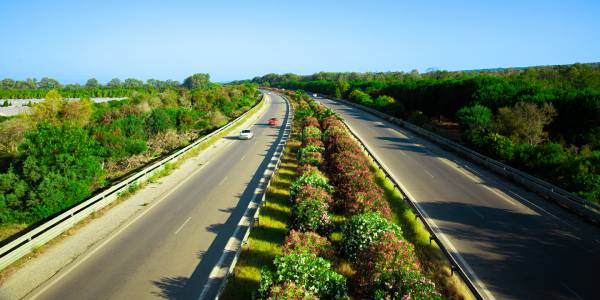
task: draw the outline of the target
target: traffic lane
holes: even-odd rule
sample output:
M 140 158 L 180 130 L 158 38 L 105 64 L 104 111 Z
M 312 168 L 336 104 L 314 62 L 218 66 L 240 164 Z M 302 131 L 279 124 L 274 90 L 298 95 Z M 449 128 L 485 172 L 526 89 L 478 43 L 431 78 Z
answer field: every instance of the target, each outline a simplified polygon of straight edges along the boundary
M 501 281 L 522 281 L 524 286 L 535 284 L 544 289 L 546 282 L 534 279 L 544 272 L 545 277 L 569 274 L 568 270 L 591 274 L 593 268 L 580 265 L 587 260 L 575 259 L 579 263 L 574 264 L 572 259 L 560 259 L 559 263 L 545 257 L 562 257 L 567 250 L 569 257 L 574 258 L 572 248 L 578 249 L 575 254 L 582 254 L 593 262 L 598 261 L 593 254 L 599 246 L 592 237 L 597 236 L 597 229 L 553 205 L 520 188 L 506 182 L 494 174 L 471 167 L 477 176 L 450 166 L 445 161 L 444 155 L 455 161 L 457 157 L 422 139 L 374 116 L 345 105 L 325 100 L 327 104 L 343 115 L 349 124 L 385 163 L 413 195 L 438 226 L 451 237 L 452 244 L 469 256 L 469 260 L 475 266 L 482 264 L 487 267 L 476 274 L 488 273 L 490 277 L 498 277 L 498 270 L 488 266 L 490 262 L 508 260 L 522 267 L 523 261 L 532 265 L 531 272 L 510 274 Z M 578 282 L 559 282 L 559 291 L 549 291 L 549 295 L 560 296 L 564 294 L 573 297 L 571 285 L 577 286 Z M 522 203 L 506 195 L 503 191 L 535 199 Z M 566 223 L 548 210 L 572 220 L 576 224 L 583 226 L 583 230 Z M 500 291 L 517 296 L 513 291 Z M 554 251 L 548 254 L 548 247 Z M 477 180 L 478 176 L 486 179 Z M 583 237 L 586 241 L 580 244 Z M 533 201 L 540 202 L 538 206 Z M 534 278 L 532 283 L 528 278 Z
M 79 265 L 46 292 L 42 298 L 49 299 L 84 299 L 109 298 L 113 299 L 144 298 L 155 296 L 166 296 L 178 292 L 189 283 L 189 278 L 201 258 L 203 251 L 207 250 L 220 232 L 226 232 L 229 228 L 218 228 L 235 212 L 236 202 L 243 202 L 232 195 L 237 191 L 241 195 L 245 188 L 244 184 L 250 182 L 259 164 L 265 159 L 266 149 L 276 139 L 271 135 L 278 129 L 255 126 L 255 139 L 248 141 L 233 141 L 205 167 L 141 218 L 133 223 L 90 257 Z M 259 119 L 258 124 L 264 123 L 266 115 L 280 114 L 282 108 L 281 101 L 274 101 L 265 116 Z M 246 155 L 243 164 L 230 158 Z M 226 185 L 222 182 L 226 175 L 231 181 Z M 234 145 L 238 143 L 243 143 L 242 147 Z

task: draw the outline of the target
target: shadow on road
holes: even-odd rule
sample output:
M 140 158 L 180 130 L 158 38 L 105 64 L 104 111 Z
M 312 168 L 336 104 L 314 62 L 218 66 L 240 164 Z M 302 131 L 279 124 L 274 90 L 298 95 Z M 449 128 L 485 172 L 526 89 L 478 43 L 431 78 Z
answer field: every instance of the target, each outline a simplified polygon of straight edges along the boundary
M 190 278 L 180 277 L 169 278 L 165 276 L 158 281 L 153 281 L 154 285 L 161 289 L 161 293 L 155 294 L 168 299 L 198 299 L 205 285 L 208 281 L 210 273 L 221 257 L 223 253 L 232 253 L 229 251 L 223 251 L 228 241 L 233 235 L 238 224 L 250 202 L 255 198 L 255 192 L 266 169 L 274 169 L 269 164 L 285 133 L 285 124 L 290 115 L 289 107 L 286 111 L 285 117 L 277 130 L 277 137 L 264 154 L 265 158 L 261 163 L 242 194 L 239 197 L 240 199 L 236 207 L 230 208 L 231 213 L 225 224 L 212 224 L 206 229 L 217 234 L 216 238 L 205 252 L 199 254 L 201 261 L 196 267 Z M 206 299 L 213 299 L 215 296 L 216 289 L 206 295 Z M 237 236 L 241 241 L 241 236 L 247 227 L 241 226 Z M 275 101 L 274 98 L 273 104 L 286 104 L 282 101 Z M 227 255 L 228 260 L 232 259 L 234 255 Z M 251 210 L 248 215 L 253 215 L 255 210 Z M 260 199 L 255 199 L 255 201 L 260 201 Z

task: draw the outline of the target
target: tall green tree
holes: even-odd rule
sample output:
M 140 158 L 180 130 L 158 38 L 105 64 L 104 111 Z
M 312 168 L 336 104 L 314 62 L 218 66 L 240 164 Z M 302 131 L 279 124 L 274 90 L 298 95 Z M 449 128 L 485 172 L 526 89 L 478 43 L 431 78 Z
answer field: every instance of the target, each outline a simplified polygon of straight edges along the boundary
M 209 86 L 210 82 L 210 78 L 209 74 L 203 73 L 198 73 L 184 79 L 183 87 L 184 86 L 191 90 L 194 89 L 201 88 L 205 88 Z

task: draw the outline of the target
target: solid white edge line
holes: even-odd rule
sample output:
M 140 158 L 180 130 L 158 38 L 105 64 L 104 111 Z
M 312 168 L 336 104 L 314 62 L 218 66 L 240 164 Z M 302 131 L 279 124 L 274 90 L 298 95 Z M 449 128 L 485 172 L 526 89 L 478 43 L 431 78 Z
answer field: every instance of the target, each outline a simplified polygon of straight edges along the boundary
M 83 263 L 93 255 L 116 237 L 139 219 L 145 215 L 150 211 L 173 193 L 179 189 L 180 187 L 191 179 L 207 165 L 207 163 L 199 168 L 193 172 L 179 183 L 162 197 L 152 203 L 152 205 L 133 218 L 133 219 L 115 232 L 108 238 L 87 254 L 83 258 L 79 260 L 74 264 L 70 266 L 67 270 L 57 277 L 50 279 L 49 283 L 45 285 L 42 289 L 36 292 L 30 299 L 35 299 L 50 288 L 76 268 Z
M 77 262 L 69 267 L 66 271 L 57 277 L 49 279 L 48 283 L 40 290 L 36 292 L 30 299 L 35 299 L 58 282 L 59 280 L 63 278 L 81 264 L 111 241 L 122 232 L 143 216 L 149 212 L 153 208 L 173 193 L 180 187 L 192 178 L 206 166 L 207 166 L 210 161 L 207 162 L 194 171 L 164 195 L 164 196 L 157 200 L 143 212 L 136 216 L 129 222 L 119 229 L 112 235 Z
M 568 226 L 569 226 L 574 229 L 578 229 L 576 227 L 570 224 L 553 214 L 537 205 L 532 202 L 528 200 L 522 196 L 511 190 L 508 191 L 517 197 L 533 206 L 544 212 L 550 216 Z
M 467 272 L 474 280 L 474 284 L 478 285 L 481 290 L 487 297 L 487 299 L 494 300 L 496 299 L 489 291 L 486 286 L 482 281 L 475 273 L 470 266 L 465 260 L 459 253 L 443 232 L 438 228 L 435 222 L 429 222 L 436 235 L 440 237 L 443 240 L 444 244 L 448 246 L 452 252 L 451 255 L 456 256 L 465 268 Z M 390 174 L 396 182 L 409 198 L 410 199 L 415 199 L 410 193 L 403 185 L 400 181 L 396 180 L 394 175 Z M 429 220 L 433 220 L 422 208 L 416 200 L 412 202 L 418 207 L 420 212 L 422 213 L 425 219 Z M 386 170 L 390 170 L 381 160 L 377 158 L 376 154 L 365 144 L 369 152 L 373 154 L 375 160 L 379 161 Z M 350 125 L 346 122 L 345 122 L 350 129 L 352 130 Z M 356 136 L 361 137 L 354 130 Z

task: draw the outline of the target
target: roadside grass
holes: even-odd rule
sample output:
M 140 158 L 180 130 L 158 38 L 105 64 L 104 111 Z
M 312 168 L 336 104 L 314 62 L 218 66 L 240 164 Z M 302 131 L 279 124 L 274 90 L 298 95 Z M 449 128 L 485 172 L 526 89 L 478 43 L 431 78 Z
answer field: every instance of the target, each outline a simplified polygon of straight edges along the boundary
M 444 299 L 476 299 L 468 288 L 457 273 L 452 276 L 449 262 L 434 240 L 430 242 L 429 237 L 429 233 L 421 222 L 406 203 L 403 196 L 399 190 L 395 189 L 393 184 L 377 166 L 372 162 L 371 168 L 375 176 L 376 182 L 383 190 L 392 210 L 392 221 L 397 224 L 402 228 L 405 239 L 413 243 L 424 273 L 434 282 Z
M 265 199 L 266 203 L 260 210 L 258 225 L 251 230 L 247 244 L 243 246 L 242 252 L 237 263 L 232 276 L 228 281 L 221 299 L 252 299 L 252 295 L 257 288 L 260 278 L 260 271 L 262 267 L 271 265 L 275 257 L 281 253 L 281 247 L 288 230 L 288 221 L 290 217 L 292 204 L 290 200 L 289 187 L 297 176 L 298 163 L 296 159 L 296 153 L 301 143 L 297 139 L 291 138 L 286 145 L 281 163 L 275 174 Z
M 109 210 L 132 196 L 138 191 L 145 187 L 149 183 L 155 183 L 161 178 L 170 175 L 173 171 L 177 169 L 188 159 L 197 155 L 203 150 L 207 148 L 239 127 L 250 117 L 264 106 L 265 101 L 261 101 L 257 105 L 250 109 L 248 114 L 241 119 L 238 123 L 224 131 L 206 140 L 183 155 L 175 163 L 168 163 L 163 166 L 163 169 L 153 174 L 148 180 L 132 184 L 125 190 L 119 193 L 116 200 L 99 210 L 94 212 L 60 235 L 43 245 L 35 247 L 32 252 L 20 258 L 0 271 L 0 285 L 13 273 L 20 269 L 26 263 L 43 253 L 49 248 L 63 240 L 65 238 L 73 234 L 82 227 L 88 224 L 93 220 L 102 216 Z M 24 224 L 4 224 L 0 226 L 0 240 L 3 240 L 27 228 L 30 225 Z

